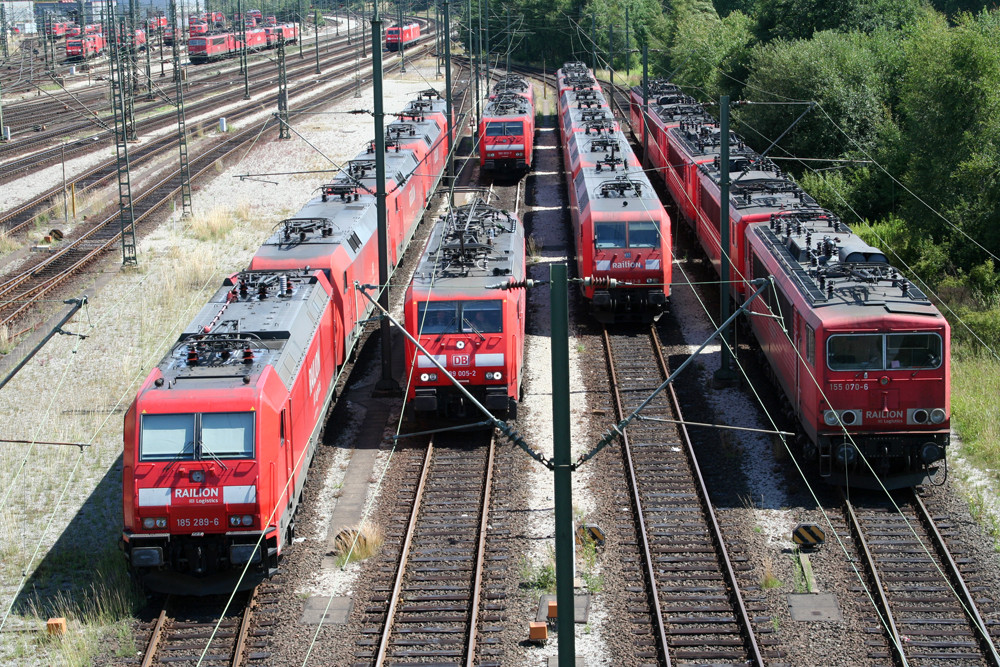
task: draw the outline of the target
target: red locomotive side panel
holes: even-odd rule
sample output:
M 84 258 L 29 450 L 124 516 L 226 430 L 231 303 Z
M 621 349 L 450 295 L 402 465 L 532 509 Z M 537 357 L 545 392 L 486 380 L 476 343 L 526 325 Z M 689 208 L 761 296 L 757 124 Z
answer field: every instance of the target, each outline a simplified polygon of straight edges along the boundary
M 420 352 L 409 339 L 406 344 L 407 391 L 408 411 L 416 416 L 471 417 L 477 414 L 467 397 L 456 389 L 449 375 L 460 383 L 486 408 L 501 417 L 515 417 L 520 394 L 525 328 L 525 301 L 524 288 L 496 289 L 497 284 L 522 283 L 526 274 L 523 228 L 517 218 L 478 199 L 466 205 L 454 208 L 436 222 L 406 296 L 404 311 L 406 329 L 427 352 Z M 436 360 L 445 370 L 439 369 L 430 359 Z
M 175 347 L 148 378 L 125 417 L 123 548 L 130 565 L 150 589 L 205 594 L 220 586 L 231 591 L 249 562 L 249 577 L 239 585 L 247 588 L 272 572 L 290 535 L 291 521 L 332 395 L 337 353 L 330 285 L 321 273 L 294 271 L 290 272 L 244 272 L 230 278 L 184 332 Z

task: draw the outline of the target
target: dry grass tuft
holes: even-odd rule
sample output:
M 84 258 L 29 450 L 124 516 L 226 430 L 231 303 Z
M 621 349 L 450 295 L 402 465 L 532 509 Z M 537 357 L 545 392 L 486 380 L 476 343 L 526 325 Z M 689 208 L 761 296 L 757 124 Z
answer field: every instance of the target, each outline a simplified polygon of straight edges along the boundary
M 7 231 L 5 230 L 0 231 L 0 254 L 9 254 L 19 249 L 20 245 L 16 240 L 12 239 Z
M 370 522 L 366 522 L 358 528 L 352 528 L 341 530 L 335 538 L 333 553 L 338 556 L 338 565 L 342 567 L 350 562 L 366 560 L 377 554 L 384 541 L 384 536 L 381 527 Z
M 237 222 L 237 213 L 222 207 L 215 207 L 205 213 L 194 215 L 189 224 L 189 230 L 196 239 L 203 241 L 215 241 L 224 239 L 233 229 Z M 247 204 L 242 205 L 248 209 Z
M 541 248 L 533 235 L 529 235 L 526 241 L 526 249 L 528 257 L 528 264 L 534 264 L 540 261 L 541 257 Z

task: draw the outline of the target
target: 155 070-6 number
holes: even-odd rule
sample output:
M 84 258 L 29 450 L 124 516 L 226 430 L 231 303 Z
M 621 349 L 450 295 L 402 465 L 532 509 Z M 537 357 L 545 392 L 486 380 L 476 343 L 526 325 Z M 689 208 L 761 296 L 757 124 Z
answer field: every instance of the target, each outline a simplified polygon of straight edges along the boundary
M 844 383 L 830 383 L 829 387 L 830 391 L 865 391 L 869 389 L 869 383 L 846 382 Z

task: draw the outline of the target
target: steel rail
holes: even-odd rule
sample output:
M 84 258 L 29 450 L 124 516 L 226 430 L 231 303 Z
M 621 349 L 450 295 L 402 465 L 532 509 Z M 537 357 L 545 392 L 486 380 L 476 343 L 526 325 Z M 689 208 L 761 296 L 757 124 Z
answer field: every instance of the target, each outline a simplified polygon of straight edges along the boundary
M 889 639 L 894 649 L 895 664 L 904 666 L 908 664 L 902 649 L 902 639 L 886 595 L 886 590 L 876 567 L 874 557 L 865 538 L 863 529 L 852 504 L 844 493 L 843 488 L 838 487 L 848 520 L 851 531 L 859 546 L 877 595 L 875 603 L 883 618 L 884 624 L 890 635 Z
M 491 493 L 495 455 L 496 429 L 491 432 L 484 483 L 483 497 L 479 530 L 479 538 L 477 548 L 475 570 L 473 580 L 473 594 L 470 606 L 470 618 L 468 630 L 467 647 L 465 665 L 472 667 L 475 663 L 475 655 L 477 636 L 479 606 L 481 595 L 482 578 L 484 567 L 486 543 L 486 537 L 491 499 Z
M 736 573 L 729 555 L 715 511 L 710 498 L 686 424 L 681 423 L 679 427 L 684 445 L 688 452 L 688 462 L 695 474 L 698 492 L 711 527 L 714 541 L 722 559 L 722 563 L 733 602 L 740 616 L 740 624 L 743 629 L 745 646 L 750 657 L 756 666 L 766 664 L 753 629 L 752 621 L 738 584 Z M 662 352 L 662 346 L 655 328 L 650 326 L 657 360 L 661 372 L 667 378 L 670 373 Z M 668 387 L 670 400 L 676 413 L 683 423 L 683 414 L 673 384 Z
M 240 625 L 234 646 L 231 662 L 231 667 L 238 667 L 242 662 L 241 657 L 246 648 L 253 611 L 256 605 L 259 586 L 255 586 L 250 592 L 250 596 L 246 603 L 240 623 Z
M 934 520 L 926 506 L 915 490 L 911 489 L 912 497 L 920 518 L 931 537 L 939 557 L 944 563 L 947 576 L 955 593 L 959 599 L 974 629 L 981 650 L 989 663 L 996 667 L 1000 667 L 1000 656 L 988 632 L 987 627 L 978 610 L 978 606 L 969 590 L 962 574 Z
M 662 606 L 660 600 L 647 528 L 627 428 L 622 431 L 622 453 L 625 459 L 630 495 L 638 525 L 646 577 L 651 590 L 651 602 L 656 622 L 656 637 L 667 667 L 672 667 Z M 602 333 L 605 346 L 608 370 L 612 385 L 613 402 L 618 423 L 625 418 L 625 413 L 622 400 L 618 388 L 619 384 L 616 374 L 611 343 L 607 328 L 603 326 Z
M 393 623 L 398 604 L 410 548 L 416 530 L 417 518 L 421 505 L 426 482 L 430 468 L 430 462 L 435 444 L 432 439 L 428 444 L 405 536 L 402 544 L 395 577 L 384 626 L 375 663 L 376 667 L 380 667 L 385 664 L 387 656 Z
M 164 602 L 164 603 L 153 629 L 142 660 L 141 667 L 151 667 L 160 641 L 163 633 L 163 629 L 166 619 L 166 610 L 169 597 Z

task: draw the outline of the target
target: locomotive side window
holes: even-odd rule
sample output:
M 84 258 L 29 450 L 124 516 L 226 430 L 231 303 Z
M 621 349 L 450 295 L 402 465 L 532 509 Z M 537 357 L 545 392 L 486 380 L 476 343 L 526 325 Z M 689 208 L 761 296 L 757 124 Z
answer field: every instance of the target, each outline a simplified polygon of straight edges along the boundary
M 203 413 L 201 417 L 201 448 L 202 458 L 248 458 L 253 456 L 253 413 Z
M 486 131 L 486 136 L 491 137 L 504 136 L 504 122 L 487 122 Z
M 883 336 L 878 334 L 850 334 L 829 336 L 827 347 L 827 365 L 832 370 L 880 370 L 884 369 Z
M 937 368 L 941 364 L 942 354 L 942 340 L 938 334 L 930 333 L 910 333 L 906 334 L 887 334 L 886 342 L 887 369 Z
M 462 331 L 470 333 L 502 333 L 502 300 L 491 300 L 485 301 L 477 300 L 475 301 L 467 301 L 462 303 Z
M 148 414 L 142 416 L 141 424 L 140 455 L 141 460 L 148 461 L 190 459 L 194 459 L 195 419 L 194 414 Z
M 806 358 L 811 365 L 815 365 L 815 329 L 806 323 L 805 325 Z
M 659 231 L 657 225 L 651 221 L 636 221 L 628 223 L 628 247 L 633 248 L 655 248 L 659 246 Z

